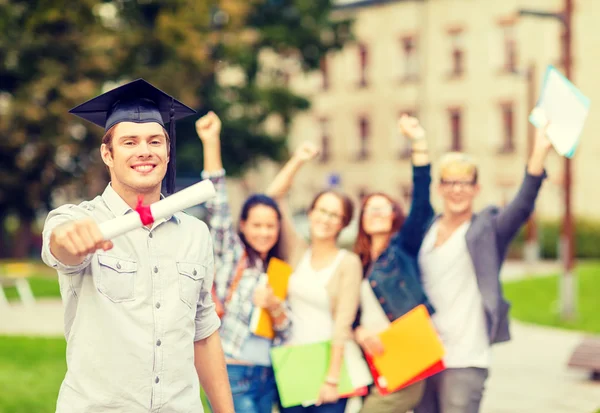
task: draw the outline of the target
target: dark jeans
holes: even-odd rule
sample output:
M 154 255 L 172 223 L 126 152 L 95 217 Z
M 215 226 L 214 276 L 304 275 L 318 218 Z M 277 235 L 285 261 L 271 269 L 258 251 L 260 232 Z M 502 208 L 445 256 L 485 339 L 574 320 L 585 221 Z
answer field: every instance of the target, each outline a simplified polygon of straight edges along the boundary
M 259 366 L 227 365 L 227 370 L 234 403 L 234 408 L 236 413 L 272 413 L 273 406 L 277 399 L 277 392 L 276 385 L 272 368 Z
M 449 368 L 427 379 L 423 397 L 419 405 L 414 409 L 415 413 L 478 413 L 488 375 L 488 370 L 481 368 Z
M 310 406 L 306 407 L 300 406 L 295 406 L 282 409 L 282 413 L 344 413 L 348 399 L 344 398 L 345 399 L 340 399 L 335 403 L 327 404 L 323 404 L 319 406 Z

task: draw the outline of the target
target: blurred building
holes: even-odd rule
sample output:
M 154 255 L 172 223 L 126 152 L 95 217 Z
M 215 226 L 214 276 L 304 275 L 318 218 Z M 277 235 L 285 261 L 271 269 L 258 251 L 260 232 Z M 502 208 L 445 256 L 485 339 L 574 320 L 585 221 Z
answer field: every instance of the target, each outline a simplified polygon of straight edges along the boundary
M 435 160 L 446 151 L 459 150 L 473 154 L 480 166 L 481 193 L 477 202 L 478 208 L 490 203 L 503 205 L 515 194 L 524 175 L 529 150 L 528 141 L 532 133 L 527 117 L 538 96 L 546 66 L 552 64 L 561 69 L 561 24 L 557 19 L 518 18 L 518 9 L 527 8 L 558 12 L 563 6 L 563 0 L 428 0 L 423 1 L 383 0 L 339 0 L 336 15 L 353 17 L 356 41 L 323 60 L 320 72 L 304 73 L 290 65 L 289 84 L 293 90 L 310 98 L 313 108 L 294 119 L 290 140 L 292 150 L 303 140 L 316 141 L 323 149 L 321 158 L 299 174 L 291 195 L 291 205 L 298 210 L 306 208 L 317 191 L 328 185 L 337 185 L 356 199 L 372 191 L 384 191 L 405 202 L 410 202 L 411 186 L 410 156 L 406 144 L 396 133 L 396 120 L 404 111 L 418 116 L 427 130 L 434 162 L 434 191 L 437 175 Z M 593 36 L 600 17 L 600 8 L 595 0 L 576 0 L 573 21 L 573 80 L 592 101 L 591 112 L 573 163 L 573 206 L 576 216 L 600 219 L 600 194 L 594 182 L 600 143 L 596 136 L 596 100 L 600 100 L 600 78 L 596 74 L 600 56 L 600 36 Z M 538 217 L 558 220 L 563 214 L 562 176 L 563 160 L 553 153 L 547 163 L 549 179 L 544 185 L 537 203 Z M 278 168 L 266 163 L 260 170 L 249 174 L 244 181 L 246 192 L 264 189 Z M 245 191 L 235 191 L 236 195 L 243 198 Z M 441 207 L 434 192 L 435 207 Z

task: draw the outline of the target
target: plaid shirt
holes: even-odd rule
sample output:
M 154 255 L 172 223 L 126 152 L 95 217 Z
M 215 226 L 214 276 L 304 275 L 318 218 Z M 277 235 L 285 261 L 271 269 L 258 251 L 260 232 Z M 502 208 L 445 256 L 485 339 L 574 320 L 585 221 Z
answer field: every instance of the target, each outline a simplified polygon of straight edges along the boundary
M 225 170 L 210 173 L 202 172 L 202 179 L 211 179 L 216 191 L 216 196 L 205 203 L 208 213 L 208 220 L 213 240 L 215 271 L 215 285 L 217 298 L 224 302 L 244 251 L 244 246 L 234 226 L 228 202 L 225 180 Z M 238 285 L 225 309 L 225 314 L 222 319 L 220 334 L 225 354 L 230 357 L 237 358 L 245 341 L 251 333 L 250 322 L 254 308 L 253 299 L 253 294 L 265 271 L 262 261 L 258 260 L 243 271 Z M 278 344 L 288 339 L 291 328 L 289 310 L 286 303 L 286 321 L 279 325 L 274 326 L 276 334 L 274 344 Z

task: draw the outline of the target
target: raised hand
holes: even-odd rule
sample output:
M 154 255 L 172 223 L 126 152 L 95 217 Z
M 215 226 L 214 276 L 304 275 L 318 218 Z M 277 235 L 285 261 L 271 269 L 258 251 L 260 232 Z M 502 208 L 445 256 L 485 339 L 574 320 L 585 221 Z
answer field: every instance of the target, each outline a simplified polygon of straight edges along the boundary
M 416 117 L 413 117 L 406 114 L 403 114 L 398 122 L 398 129 L 401 134 L 407 137 L 412 140 L 420 139 L 425 136 L 425 131 Z
M 552 127 L 545 114 L 542 108 L 535 108 L 532 112 L 532 116 L 538 118 L 540 122 L 543 126 L 536 128 L 536 131 L 534 145 L 534 149 L 544 150 L 548 150 L 552 147 L 552 143 L 550 141 L 547 136 L 548 129 Z
M 197 133 L 203 143 L 211 143 L 218 142 L 220 137 L 221 127 L 221 121 L 217 115 L 211 111 L 205 115 L 197 120 L 195 124 Z
M 316 145 L 309 141 L 305 141 L 297 148 L 293 156 L 298 160 L 303 162 L 307 162 L 315 158 L 319 154 L 320 150 Z

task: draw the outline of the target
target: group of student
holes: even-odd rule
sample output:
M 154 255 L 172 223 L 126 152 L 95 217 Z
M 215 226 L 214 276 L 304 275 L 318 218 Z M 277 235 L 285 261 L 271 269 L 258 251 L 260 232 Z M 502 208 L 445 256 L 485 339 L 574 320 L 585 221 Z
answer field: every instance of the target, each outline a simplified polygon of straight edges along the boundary
M 499 281 L 500 268 L 510 242 L 531 213 L 544 176 L 543 162 L 551 146 L 541 130 L 527 167 L 525 179 L 515 199 L 503 208 L 489 207 L 477 214 L 473 214 L 473 201 L 479 190 L 476 165 L 469 156 L 458 153 L 447 154 L 441 161 L 438 192 L 443 201 L 443 213 L 436 218 L 430 200 L 431 168 L 424 131 L 417 119 L 404 115 L 398 122 L 399 132 L 412 141 L 413 195 L 409 214 L 386 193 L 373 193 L 363 198 L 358 215 L 358 234 L 352 251 L 340 248 L 337 242 L 339 234 L 353 219 L 353 204 L 347 195 L 329 188 L 315 195 L 307 211 L 310 227 L 309 242 L 298 234 L 293 226 L 286 198 L 298 171 L 319 154 L 318 148 L 307 141 L 301 145 L 262 195 L 252 195 L 243 204 L 237 229 L 231 215 L 220 154 L 220 119 L 211 111 L 196 122 L 197 132 L 203 144 L 204 166 L 202 177 L 210 179 L 216 188 L 216 197 L 206 202 L 215 255 L 215 300 L 223 309 L 221 333 L 236 413 L 270 413 L 277 400 L 277 390 L 270 358 L 271 346 L 304 344 L 331 340 L 331 357 L 328 371 L 315 405 L 280 408 L 285 413 L 344 413 L 348 398 L 340 398 L 338 387 L 346 342 L 353 339 L 367 354 L 376 355 L 385 351 L 378 336 L 393 321 L 420 304 L 427 306 L 445 348 L 445 371 L 384 396 L 374 386 L 364 400 L 361 412 L 467 413 L 478 413 L 491 360 L 491 344 L 509 340 L 508 319 L 509 304 L 503 298 Z M 273 256 L 286 261 L 294 268 L 284 302 L 277 298 L 270 287 L 261 282 L 261 277 Z M 250 319 L 254 306 L 266 309 L 273 319 L 276 338 L 272 340 L 254 335 L 250 328 Z
M 408 215 L 388 194 L 375 193 L 363 198 L 358 215 L 359 232 L 352 252 L 338 247 L 338 235 L 354 218 L 353 203 L 339 191 L 325 190 L 314 197 L 307 212 L 310 225 L 309 243 L 295 231 L 285 199 L 297 172 L 318 154 L 318 148 L 308 143 L 302 144 L 263 194 L 250 196 L 243 204 L 237 228 L 231 215 L 220 152 L 221 121 L 212 111 L 195 123 L 205 153 L 203 177 L 212 180 L 217 194 L 206 203 L 209 225 L 183 212 L 153 218 L 149 205 L 162 201 L 162 181 L 167 176 L 167 192 L 174 193 L 175 121 L 196 112 L 139 78 L 73 108 L 70 112 L 105 129 L 100 154 L 112 178 L 102 194 L 87 202 L 60 206 L 49 213 L 44 226 L 42 260 L 57 271 L 64 308 L 67 371 L 58 395 L 56 413 L 137 412 L 201 413 L 200 385 L 207 395 L 214 413 L 271 413 L 279 398 L 270 355 L 276 346 L 331 341 L 330 363 L 315 405 L 286 407 L 283 413 L 308 412 L 335 413 L 344 411 L 347 401 L 337 389 L 348 343 L 355 343 L 364 351 L 358 357 L 385 352 L 378 334 L 413 307 L 426 306 L 445 349 L 444 371 L 385 396 L 374 387 L 364 399 L 362 412 L 478 413 L 491 361 L 491 345 L 509 340 L 508 304 L 503 297 L 498 275 L 511 240 L 531 214 L 545 175 L 543 163 L 551 147 L 543 128 L 538 131 L 521 187 L 512 201 L 502 208 L 490 206 L 475 214 L 472 206 L 479 189 L 477 167 L 470 157 L 455 152 L 440 160 L 437 188 L 444 209 L 436 216 L 430 202 L 431 171 L 427 142 L 418 120 L 404 115 L 399 122 L 399 131 L 411 140 L 414 190 Z M 262 280 L 272 258 L 283 260 L 293 268 L 285 300 L 280 300 Z M 100 225 L 139 212 L 139 225 L 112 239 L 105 239 Z M 253 334 L 249 321 L 256 307 L 269 313 L 276 336 L 272 340 Z

